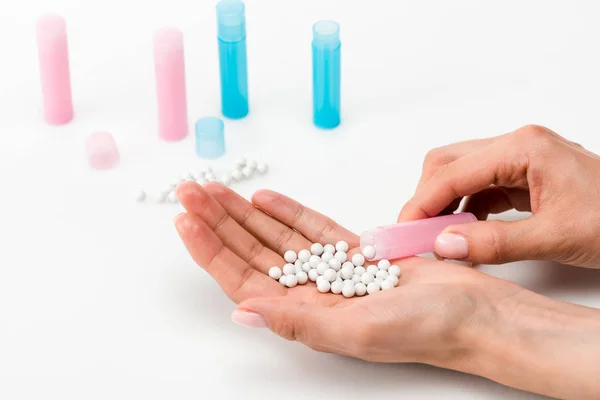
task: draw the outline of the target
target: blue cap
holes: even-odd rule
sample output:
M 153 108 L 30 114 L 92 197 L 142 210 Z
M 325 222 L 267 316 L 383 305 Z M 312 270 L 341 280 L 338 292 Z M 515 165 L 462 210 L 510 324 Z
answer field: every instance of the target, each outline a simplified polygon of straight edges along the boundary
M 198 120 L 195 127 L 196 145 L 196 152 L 199 157 L 210 159 L 222 156 L 225 152 L 224 127 L 224 123 L 219 117 L 206 117 Z
M 243 2 L 239 0 L 222 0 L 216 5 L 217 13 L 218 36 L 222 41 L 229 42 L 236 42 L 241 40 L 246 37 L 245 20 L 245 6 Z
M 340 39 L 340 27 L 338 23 L 334 21 L 328 20 L 323 20 L 316 22 L 313 26 L 313 43 L 317 46 L 321 48 L 337 48 L 341 44 Z

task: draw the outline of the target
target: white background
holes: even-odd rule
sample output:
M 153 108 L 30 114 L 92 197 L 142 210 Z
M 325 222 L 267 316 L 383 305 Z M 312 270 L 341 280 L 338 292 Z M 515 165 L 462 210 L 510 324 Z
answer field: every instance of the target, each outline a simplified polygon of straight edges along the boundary
M 218 68 L 214 2 L 201 0 L 142 1 L 138 0 L 4 0 L 0 12 L 0 182 L 0 398 L 5 399 L 205 399 L 302 399 L 306 398 L 383 399 L 445 398 L 460 399 L 537 398 L 476 377 L 419 365 L 378 365 L 311 351 L 298 344 L 285 342 L 266 331 L 251 331 L 229 322 L 234 305 L 188 256 L 172 225 L 172 218 L 181 210 L 179 205 L 135 204 L 134 194 L 142 188 L 153 193 L 183 174 L 207 164 L 194 155 L 193 135 L 178 143 L 164 143 L 157 139 L 151 39 L 152 31 L 161 26 L 177 26 L 185 32 L 190 124 L 199 117 L 219 114 Z M 356 232 L 392 222 L 414 189 L 426 150 L 452 142 L 501 134 L 528 123 L 543 124 L 596 152 L 600 151 L 598 103 L 600 76 L 598 8 L 595 1 L 421 1 L 247 0 L 250 115 L 242 121 L 226 122 L 228 155 L 212 165 L 223 170 L 241 155 L 270 163 L 270 175 L 235 186 L 246 197 L 262 186 L 280 191 L 328 215 Z M 76 119 L 65 127 L 51 127 L 43 124 L 34 31 L 34 20 L 42 12 L 56 12 L 67 17 Z M 321 18 L 340 21 L 343 44 L 343 124 L 333 132 L 315 130 L 311 118 L 311 24 Z M 530 262 L 483 268 L 486 272 L 509 279 L 546 295 L 591 306 L 600 306 L 600 272 L 564 267 L 548 263 Z M 105 172 L 89 171 L 84 154 L 84 138 L 96 129 L 113 132 L 123 157 L 118 168 Z

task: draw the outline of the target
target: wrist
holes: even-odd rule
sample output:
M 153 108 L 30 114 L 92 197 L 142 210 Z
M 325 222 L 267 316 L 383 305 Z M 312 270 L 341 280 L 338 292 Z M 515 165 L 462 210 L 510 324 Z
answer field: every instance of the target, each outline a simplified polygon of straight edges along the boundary
M 468 353 L 456 368 L 464 372 L 479 375 L 511 387 L 560 398 L 597 398 L 600 394 L 600 386 L 596 378 L 600 372 L 600 321 L 600 311 L 554 300 L 520 288 L 510 296 L 497 299 L 494 294 L 486 290 L 487 306 L 480 308 L 481 312 L 475 317 L 470 329 L 465 331 L 465 340 L 470 344 Z

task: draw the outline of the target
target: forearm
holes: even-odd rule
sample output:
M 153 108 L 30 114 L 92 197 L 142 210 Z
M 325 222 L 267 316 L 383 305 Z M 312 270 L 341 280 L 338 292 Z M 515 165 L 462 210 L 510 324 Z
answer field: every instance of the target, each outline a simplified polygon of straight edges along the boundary
M 554 300 L 524 290 L 518 294 L 495 305 L 473 324 L 475 333 L 470 339 L 474 349 L 464 360 L 460 370 L 482 376 L 506 385 L 527 391 L 565 399 L 600 399 L 600 310 L 570 304 Z

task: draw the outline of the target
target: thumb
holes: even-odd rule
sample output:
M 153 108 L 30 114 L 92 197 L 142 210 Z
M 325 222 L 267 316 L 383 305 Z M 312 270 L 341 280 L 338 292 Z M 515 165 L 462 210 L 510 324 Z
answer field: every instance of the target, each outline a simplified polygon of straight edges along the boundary
M 289 297 L 255 298 L 242 302 L 232 315 L 232 320 L 239 325 L 250 327 L 267 327 L 276 334 L 288 340 L 298 341 L 318 351 L 333 353 L 348 354 L 348 349 L 343 348 L 344 343 L 349 343 L 344 338 L 343 333 L 351 332 L 351 329 L 345 329 L 346 321 L 352 321 L 344 317 L 347 313 L 341 309 L 336 309 L 307 302 Z
M 447 228 L 437 237 L 435 244 L 435 252 L 438 256 L 449 259 L 460 260 L 483 264 L 497 264 L 530 259 L 548 259 L 554 247 L 549 241 L 549 234 L 542 229 L 535 217 L 530 217 L 523 220 L 512 222 L 494 220 L 455 225 Z

